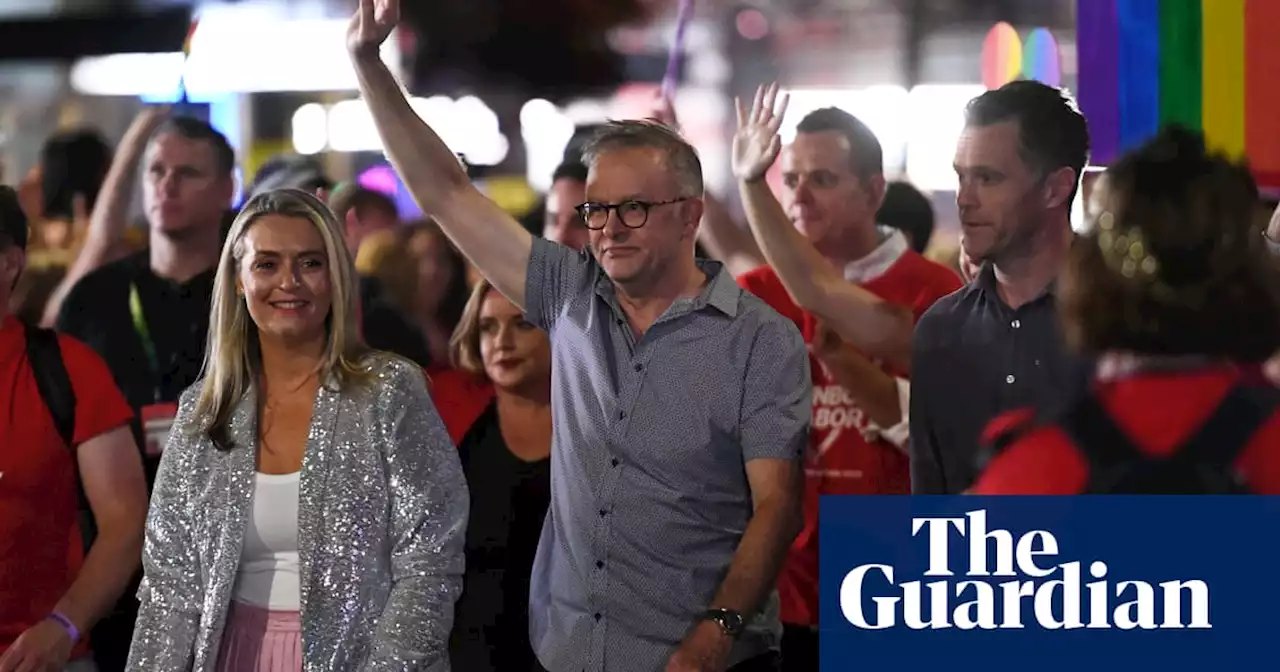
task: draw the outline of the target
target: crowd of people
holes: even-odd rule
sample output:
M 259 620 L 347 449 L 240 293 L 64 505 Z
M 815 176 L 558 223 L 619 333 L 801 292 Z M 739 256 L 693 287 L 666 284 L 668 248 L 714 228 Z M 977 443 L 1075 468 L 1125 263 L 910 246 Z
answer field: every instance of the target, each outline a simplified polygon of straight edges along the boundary
M 1198 132 L 1171 127 L 1109 167 L 1090 198 L 1087 231 L 1075 233 L 1069 219 L 1089 156 L 1088 124 L 1063 90 L 1018 80 L 973 99 L 954 155 L 963 250 L 948 265 L 926 257 L 934 222 L 928 199 L 905 184 L 886 182 L 880 142 L 861 120 L 832 107 L 805 115 L 789 145 L 779 139 L 788 99 L 772 84 L 739 104 L 731 160 L 745 223 L 705 189 L 701 161 L 663 99 L 650 119 L 609 121 L 569 149 L 536 216 L 520 222 L 484 195 L 439 136 L 415 113 L 377 51 L 399 20 L 397 0 L 361 0 L 346 45 L 388 157 L 427 218 L 403 223 L 391 197 L 357 185 L 334 184 L 314 162 L 287 156 L 262 168 L 233 212 L 235 153 L 210 125 L 154 107 L 141 113 L 114 150 L 83 130 L 52 138 L 33 176 L 0 198 L 0 492 L 0 671 L 460 670 L 467 672 L 818 670 L 818 502 L 821 495 L 1280 492 L 1280 400 L 1272 358 L 1280 349 L 1280 217 L 1261 227 L 1259 190 L 1245 164 L 1212 151 Z M 140 174 L 146 226 L 133 237 L 127 210 Z M 783 180 L 776 194 L 765 175 L 779 161 Z

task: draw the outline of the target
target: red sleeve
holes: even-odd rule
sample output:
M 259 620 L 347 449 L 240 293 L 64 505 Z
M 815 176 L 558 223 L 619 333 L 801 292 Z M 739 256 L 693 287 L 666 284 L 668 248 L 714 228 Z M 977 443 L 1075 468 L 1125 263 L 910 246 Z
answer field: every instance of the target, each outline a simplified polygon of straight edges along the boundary
M 1036 413 L 1033 407 L 1006 412 L 999 415 L 988 423 L 981 436 L 981 440 L 984 445 L 990 445 L 1005 437 L 1022 432 L 1030 428 L 1030 423 L 1036 419 Z
M 1071 495 L 1080 493 L 1088 480 L 1088 464 L 1063 433 L 1055 427 L 1044 427 L 1032 430 L 994 457 L 968 492 L 975 495 Z
M 115 382 L 106 364 L 98 354 L 77 339 L 63 334 L 58 334 L 59 345 L 76 400 L 74 443 L 78 445 L 126 424 L 133 419 L 134 414 Z
M 741 288 L 759 297 L 762 290 L 762 283 L 759 282 L 759 269 L 754 269 L 736 277 L 736 280 Z
M 429 386 L 430 393 L 441 419 L 455 444 L 460 443 L 475 422 L 485 410 L 493 396 L 492 387 L 485 382 L 463 371 L 457 370 L 448 370 L 432 377 Z
M 1238 458 L 1236 466 L 1245 479 L 1251 492 L 1262 495 L 1280 495 L 1280 410 L 1277 410 L 1267 422 L 1255 434 L 1248 447 Z

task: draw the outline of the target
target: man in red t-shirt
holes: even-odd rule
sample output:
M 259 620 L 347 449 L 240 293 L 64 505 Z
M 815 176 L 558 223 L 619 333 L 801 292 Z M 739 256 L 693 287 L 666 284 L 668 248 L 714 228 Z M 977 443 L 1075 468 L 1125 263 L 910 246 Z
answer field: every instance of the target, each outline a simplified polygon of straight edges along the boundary
M 140 457 L 128 423 L 133 415 L 103 361 L 85 345 L 67 336 L 56 337 L 75 401 L 73 445 L 67 446 L 42 395 L 27 355 L 26 328 L 7 312 L 10 291 L 24 268 L 28 226 L 12 188 L 0 187 L 0 594 L 0 672 L 22 669 L 92 669 L 85 633 L 115 604 L 139 565 L 147 503 L 146 487 Z M 86 558 L 78 522 L 79 504 L 77 472 L 97 527 L 97 536 Z
M 954 272 L 911 251 L 902 233 L 876 224 L 876 217 L 885 189 L 880 142 L 862 122 L 842 111 L 831 107 L 809 114 L 798 124 L 796 140 L 781 154 L 785 205 L 779 203 L 763 179 L 779 152 L 778 127 L 782 114 L 772 115 L 771 92 L 760 92 L 753 111 L 739 110 L 740 128 L 734 142 L 734 166 L 751 228 L 769 265 L 740 276 L 740 284 L 796 323 L 810 346 L 814 399 L 810 449 L 806 472 L 805 527 L 793 545 L 779 580 L 784 636 L 784 670 L 817 670 L 818 563 L 817 506 L 821 494 L 909 494 L 909 464 L 904 448 L 911 336 L 914 321 L 938 299 L 962 287 Z

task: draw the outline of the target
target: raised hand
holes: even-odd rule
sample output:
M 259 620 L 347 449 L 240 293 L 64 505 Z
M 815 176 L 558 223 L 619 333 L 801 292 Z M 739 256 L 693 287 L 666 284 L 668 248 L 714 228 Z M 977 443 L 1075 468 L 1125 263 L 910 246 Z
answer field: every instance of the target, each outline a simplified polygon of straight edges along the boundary
M 746 181 L 761 180 L 776 159 L 781 149 L 781 141 L 778 132 L 789 101 L 789 94 L 784 94 L 779 104 L 777 100 L 779 88 L 776 82 L 766 87 L 758 87 L 750 111 L 746 110 L 741 100 L 735 98 L 738 128 L 733 140 L 732 155 L 732 168 L 736 178 Z
M 347 48 L 354 55 L 376 53 L 400 21 L 400 0 L 359 0 L 359 5 L 349 24 L 347 34 Z

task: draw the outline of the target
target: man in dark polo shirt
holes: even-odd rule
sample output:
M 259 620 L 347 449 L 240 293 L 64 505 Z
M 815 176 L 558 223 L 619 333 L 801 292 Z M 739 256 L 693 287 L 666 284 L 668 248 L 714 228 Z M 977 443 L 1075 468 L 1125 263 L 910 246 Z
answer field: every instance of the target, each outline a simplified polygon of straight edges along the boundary
M 221 244 L 221 222 L 234 194 L 234 152 L 224 136 L 204 122 L 188 118 L 171 118 L 152 137 L 143 160 L 144 173 L 143 200 L 149 227 L 149 249 L 98 269 L 81 280 L 66 297 L 57 320 L 57 329 L 83 340 L 101 355 L 138 418 L 133 429 L 143 450 L 148 486 L 152 485 L 179 394 L 199 377 L 205 349 L 213 281 Z M 102 671 L 124 669 L 136 610 L 136 600 L 129 594 L 112 617 L 104 621 L 94 633 L 95 657 Z
M 1060 335 L 1055 305 L 1054 283 L 1074 236 L 1069 216 L 1090 147 L 1086 121 L 1064 91 L 1033 81 L 1017 81 L 976 97 L 966 108 L 966 126 L 956 147 L 955 168 L 959 181 L 957 196 L 964 253 L 982 268 L 968 286 L 934 304 L 919 321 L 914 334 L 910 415 L 910 449 L 913 494 L 955 494 L 965 491 L 976 477 L 980 459 L 980 437 L 987 423 L 1002 412 L 1021 407 L 1051 408 L 1070 399 L 1089 373 L 1087 363 L 1068 353 Z

